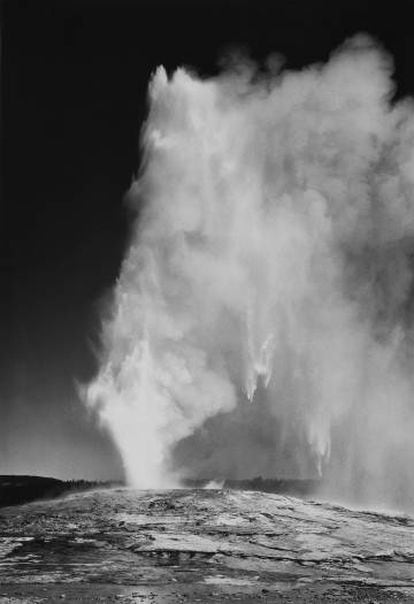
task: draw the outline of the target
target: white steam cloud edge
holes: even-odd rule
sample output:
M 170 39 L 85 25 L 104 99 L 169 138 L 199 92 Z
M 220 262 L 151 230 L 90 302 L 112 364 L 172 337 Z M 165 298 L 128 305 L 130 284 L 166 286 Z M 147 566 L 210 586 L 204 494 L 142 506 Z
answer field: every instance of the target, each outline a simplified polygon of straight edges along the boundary
M 149 86 L 150 110 L 143 132 L 143 164 L 130 194 L 140 211 L 114 292 L 110 316 L 104 320 L 99 373 L 86 390 L 86 398 L 112 436 L 122 456 L 128 483 L 143 488 L 172 486 L 187 476 L 217 479 L 257 475 L 302 477 L 323 476 L 327 492 L 353 500 L 405 505 L 414 495 L 413 261 L 414 253 L 414 111 L 411 99 L 392 104 L 392 61 L 368 36 L 357 36 L 339 48 L 325 65 L 312 66 L 301 71 L 264 74 L 242 63 L 214 78 L 202 80 L 180 68 L 169 79 L 163 67 L 158 68 Z

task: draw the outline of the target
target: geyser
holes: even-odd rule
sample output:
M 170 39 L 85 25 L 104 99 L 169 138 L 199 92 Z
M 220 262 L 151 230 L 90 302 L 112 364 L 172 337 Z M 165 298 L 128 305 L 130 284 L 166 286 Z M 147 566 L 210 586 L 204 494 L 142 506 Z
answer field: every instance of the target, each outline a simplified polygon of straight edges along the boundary
M 110 317 L 104 320 L 99 373 L 86 390 L 87 400 L 111 434 L 122 455 L 128 480 L 138 487 L 167 486 L 188 475 L 215 478 L 256 475 L 324 476 L 330 490 L 345 497 L 395 502 L 407 501 L 414 492 L 414 398 L 412 324 L 414 229 L 414 113 L 411 99 L 392 104 L 391 60 L 372 40 L 359 35 L 334 53 L 326 64 L 313 66 L 299 72 L 263 73 L 241 63 L 215 78 L 202 80 L 180 68 L 169 78 L 160 67 L 149 84 L 150 110 L 143 132 L 142 170 L 130 193 L 139 213 L 113 295 Z

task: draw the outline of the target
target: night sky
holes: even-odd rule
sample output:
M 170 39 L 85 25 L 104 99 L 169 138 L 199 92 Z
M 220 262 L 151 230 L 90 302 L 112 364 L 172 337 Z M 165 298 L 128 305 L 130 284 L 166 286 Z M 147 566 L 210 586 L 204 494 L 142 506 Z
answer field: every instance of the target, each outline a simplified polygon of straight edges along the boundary
M 149 76 L 160 63 L 170 71 L 181 65 L 189 66 L 202 76 L 217 74 L 221 57 L 232 48 L 243 48 L 259 63 L 275 50 L 286 57 L 286 68 L 296 68 L 325 59 L 345 38 L 361 30 L 373 34 L 395 58 L 396 96 L 414 94 L 414 27 L 408 8 L 411 3 L 388 2 L 386 6 L 362 0 L 201 0 L 71 1 L 13 0 L 2 3 L 2 162 L 3 185 L 2 240 L 6 245 L 2 260 L 0 444 L 0 473 L 31 473 L 70 478 L 117 478 L 122 474 L 119 458 L 109 439 L 98 429 L 78 398 L 77 383 L 86 383 L 97 369 L 93 349 L 99 344 L 99 315 L 119 271 L 132 218 L 124 196 L 139 165 L 139 131 L 146 114 L 146 92 Z

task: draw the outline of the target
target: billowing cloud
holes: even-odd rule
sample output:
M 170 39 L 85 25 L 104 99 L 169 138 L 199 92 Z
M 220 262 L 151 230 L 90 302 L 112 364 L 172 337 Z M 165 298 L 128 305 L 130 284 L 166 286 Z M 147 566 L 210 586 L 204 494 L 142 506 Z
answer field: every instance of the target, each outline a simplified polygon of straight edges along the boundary
M 122 455 L 128 480 L 137 486 L 165 486 L 189 475 L 217 478 L 254 475 L 325 476 L 330 491 L 351 497 L 386 499 L 390 493 L 401 503 L 413 494 L 414 416 L 412 365 L 412 280 L 414 241 L 414 113 L 411 100 L 392 103 L 392 61 L 372 40 L 360 35 L 344 44 L 326 63 L 297 71 L 259 73 L 251 64 L 232 65 L 218 77 L 202 80 L 180 68 L 169 78 L 162 67 L 157 70 L 150 84 L 150 111 L 143 132 L 143 161 L 140 175 L 130 194 L 141 210 L 114 292 L 112 312 L 104 322 L 100 371 L 87 390 L 87 399 L 110 431 Z

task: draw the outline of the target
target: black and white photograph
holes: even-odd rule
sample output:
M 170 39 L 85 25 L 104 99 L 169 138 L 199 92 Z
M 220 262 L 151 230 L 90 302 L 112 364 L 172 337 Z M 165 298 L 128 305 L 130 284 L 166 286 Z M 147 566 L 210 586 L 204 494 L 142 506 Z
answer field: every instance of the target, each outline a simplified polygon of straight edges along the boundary
M 84 603 L 163 604 L 259 603 L 264 604 L 414 604 L 414 21 L 411 1 L 337 0 L 1 0 L 0 5 L 1 259 L 0 364 L 0 604 Z

